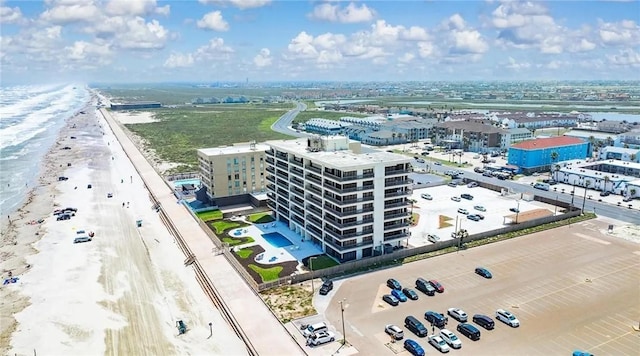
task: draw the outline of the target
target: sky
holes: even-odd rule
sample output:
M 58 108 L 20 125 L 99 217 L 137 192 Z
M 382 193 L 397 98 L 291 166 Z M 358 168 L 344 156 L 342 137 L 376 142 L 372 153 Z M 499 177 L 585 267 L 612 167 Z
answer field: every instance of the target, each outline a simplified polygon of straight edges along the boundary
M 471 1 L 441 0 L 386 1 L 236 0 L 66 0 L 18 1 L 0 0 L 0 85 L 68 81 L 98 83 L 201 82 L 237 81 L 261 82 L 274 81 L 443 81 L 492 80 L 640 80 L 640 0 L 530 1 L 484 0 Z

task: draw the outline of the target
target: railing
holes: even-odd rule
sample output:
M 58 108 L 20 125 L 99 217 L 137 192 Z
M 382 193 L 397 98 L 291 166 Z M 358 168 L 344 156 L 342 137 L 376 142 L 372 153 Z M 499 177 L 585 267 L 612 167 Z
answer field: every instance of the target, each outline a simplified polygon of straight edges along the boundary
M 369 173 L 360 175 L 338 176 L 329 172 L 325 171 L 324 176 L 333 180 L 342 182 L 347 181 L 359 180 L 364 179 L 371 178 L 375 177 L 373 173 Z
M 367 246 L 372 246 L 374 241 L 355 243 L 357 244 L 350 244 L 346 246 L 339 245 L 337 242 L 332 239 L 327 239 L 323 241 L 335 249 L 341 252 L 342 252 Z
M 371 223 L 373 222 L 373 218 L 364 219 L 346 223 L 341 223 L 336 220 L 330 219 L 325 218 L 325 222 L 329 223 L 338 228 L 344 228 L 352 226 L 362 225 L 366 224 Z
M 345 234 L 341 234 L 329 229 L 325 229 L 325 233 L 332 236 L 337 239 L 341 240 L 358 237 L 361 236 L 365 236 L 372 235 L 374 231 L 363 231 L 352 233 Z

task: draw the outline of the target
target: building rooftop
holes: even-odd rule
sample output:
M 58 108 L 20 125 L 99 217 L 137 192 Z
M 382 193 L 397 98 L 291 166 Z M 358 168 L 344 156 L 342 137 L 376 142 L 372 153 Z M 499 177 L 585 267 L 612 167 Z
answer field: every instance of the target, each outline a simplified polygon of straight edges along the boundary
M 548 148 L 573 145 L 585 143 L 584 140 L 576 137 L 564 136 L 558 136 L 560 137 L 539 138 L 520 142 L 510 146 L 513 148 L 529 150 Z
M 619 153 L 624 154 L 626 153 L 630 155 L 633 154 L 637 154 L 640 150 L 638 149 L 627 148 L 614 146 L 607 146 L 602 148 L 603 151 L 615 153 Z
M 491 125 L 489 120 L 487 120 L 487 125 L 480 121 L 472 120 L 474 121 L 449 121 L 441 123 L 436 124 L 433 126 L 440 127 L 450 129 L 455 129 L 468 131 L 472 132 L 491 133 L 498 133 L 503 134 L 507 131 Z
M 507 129 L 507 131 L 513 135 L 514 134 L 522 134 L 531 133 L 531 131 L 529 129 L 525 128 L 515 128 L 511 129 Z
M 349 149 L 329 151 L 320 151 L 312 152 L 307 150 L 308 144 L 308 138 L 299 138 L 291 140 L 279 140 L 267 141 L 266 144 L 273 147 L 278 150 L 293 152 L 296 156 L 315 161 L 320 161 L 326 166 L 342 170 L 349 169 L 356 169 L 356 167 L 372 167 L 381 163 L 386 163 L 390 165 L 397 164 L 408 163 L 412 162 L 412 158 L 403 155 L 361 147 L 359 142 L 351 140 L 348 143 L 353 144 L 362 149 L 362 153 L 356 153 Z M 347 139 L 340 136 L 332 136 L 332 139 Z
M 265 151 L 269 149 L 269 146 L 263 143 L 257 143 L 252 147 L 251 143 L 237 143 L 231 146 L 222 146 L 211 148 L 207 148 L 199 149 L 197 150 L 207 156 L 224 155 L 231 154 L 248 153 L 252 152 Z
M 597 140 L 601 140 L 603 141 L 609 139 L 607 138 L 615 139 L 616 134 L 607 133 L 599 131 L 587 130 L 577 130 L 573 129 L 563 134 L 566 136 L 578 137 L 588 139 L 593 136 Z
M 325 119 L 321 118 L 312 118 L 305 123 L 305 125 L 311 125 L 327 129 L 338 129 L 350 126 L 353 124 L 346 122 L 342 122 L 334 120 Z

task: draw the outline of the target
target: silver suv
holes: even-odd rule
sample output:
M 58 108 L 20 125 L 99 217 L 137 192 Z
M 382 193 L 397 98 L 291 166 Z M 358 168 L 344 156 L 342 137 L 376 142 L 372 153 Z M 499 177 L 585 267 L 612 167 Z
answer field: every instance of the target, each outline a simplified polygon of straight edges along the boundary
M 519 327 L 519 320 L 511 313 L 510 312 L 503 309 L 498 309 L 496 312 L 496 319 L 512 327 Z

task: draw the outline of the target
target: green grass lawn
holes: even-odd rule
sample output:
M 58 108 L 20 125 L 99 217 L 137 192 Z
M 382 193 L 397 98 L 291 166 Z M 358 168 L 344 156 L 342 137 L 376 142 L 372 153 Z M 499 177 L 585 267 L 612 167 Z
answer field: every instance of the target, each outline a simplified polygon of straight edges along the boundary
M 309 264 L 312 264 L 313 270 L 319 270 L 335 266 L 340 264 L 330 257 L 326 255 L 321 255 L 313 259 L 313 261 Z
M 235 252 L 240 258 L 245 259 L 249 257 L 253 252 L 254 251 L 250 248 L 244 248 L 236 251 Z
M 220 220 L 212 223 L 211 224 L 214 228 L 216 232 L 216 234 L 222 234 L 225 230 L 235 228 L 240 226 L 240 224 L 236 222 L 228 221 L 224 220 Z
M 264 213 L 260 213 L 252 214 L 248 216 L 248 220 L 253 223 L 259 224 L 263 223 L 267 223 L 275 221 L 270 212 L 262 212 Z
M 226 243 L 230 246 L 240 245 L 250 243 L 256 241 L 251 237 L 244 237 L 238 238 L 226 237 L 222 237 L 222 242 Z
M 428 156 L 424 158 L 426 159 L 426 160 L 434 162 L 436 161 L 441 163 L 442 165 L 454 167 L 470 167 L 473 165 L 463 163 L 461 164 L 457 162 L 451 162 L 447 160 L 435 158 Z
M 281 266 L 276 266 L 269 268 L 263 268 L 253 264 L 249 264 L 248 267 L 257 273 L 261 276 L 263 282 L 266 282 L 278 279 L 279 277 L 279 273 L 282 271 L 283 267 Z
M 331 120 L 338 120 L 342 117 L 350 116 L 351 117 L 364 117 L 369 116 L 364 114 L 354 113 L 340 112 L 324 111 L 308 110 L 299 113 L 296 117 L 294 121 L 299 123 L 303 123 L 313 118 L 321 118 Z
M 223 215 L 221 210 L 211 210 L 213 211 L 208 211 L 197 213 L 197 216 L 203 221 L 218 220 L 222 219 Z

